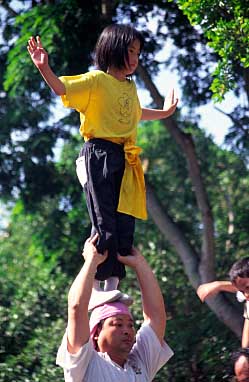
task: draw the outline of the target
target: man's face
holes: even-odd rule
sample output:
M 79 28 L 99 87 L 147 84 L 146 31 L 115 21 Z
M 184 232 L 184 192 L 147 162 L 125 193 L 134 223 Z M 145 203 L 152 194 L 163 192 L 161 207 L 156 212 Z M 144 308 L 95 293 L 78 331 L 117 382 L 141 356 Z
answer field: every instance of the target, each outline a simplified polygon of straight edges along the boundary
M 236 377 L 236 382 L 249 382 L 249 363 L 247 358 L 243 355 L 241 355 L 234 365 L 234 369 Z
M 243 293 L 247 301 L 248 299 L 249 301 L 249 278 L 245 278 L 237 277 L 234 281 L 234 285 L 235 285 L 237 289 Z
M 119 355 L 125 358 L 127 357 L 134 343 L 135 339 L 135 335 L 134 322 L 128 315 L 120 314 L 115 316 L 107 318 L 104 322 L 101 330 L 98 336 L 98 347 L 101 352 L 107 352 L 112 359 L 113 359 L 112 355 L 114 355 L 114 358 Z

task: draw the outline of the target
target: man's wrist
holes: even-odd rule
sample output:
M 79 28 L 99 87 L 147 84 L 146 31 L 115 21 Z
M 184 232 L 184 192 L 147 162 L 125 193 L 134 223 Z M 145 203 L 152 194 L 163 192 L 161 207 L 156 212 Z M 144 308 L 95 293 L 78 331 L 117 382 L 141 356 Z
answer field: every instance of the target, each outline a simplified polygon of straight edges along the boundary
M 135 267 L 134 267 L 136 272 L 141 270 L 141 269 L 149 267 L 148 263 L 144 257 L 145 256 L 139 255 L 137 256 L 139 256 L 135 265 Z
M 87 268 L 87 271 L 90 275 L 90 273 L 95 275 L 96 271 L 97 273 L 98 262 L 93 259 L 86 259 L 84 264 L 84 268 Z

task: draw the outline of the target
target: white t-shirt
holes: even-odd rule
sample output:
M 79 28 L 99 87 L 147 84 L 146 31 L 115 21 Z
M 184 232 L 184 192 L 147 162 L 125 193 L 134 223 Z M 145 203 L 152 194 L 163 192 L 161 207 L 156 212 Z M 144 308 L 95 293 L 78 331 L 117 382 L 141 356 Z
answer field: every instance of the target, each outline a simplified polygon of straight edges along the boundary
M 249 319 L 249 301 L 247 300 L 244 304 L 244 312 L 243 316 L 245 319 Z
M 173 352 L 165 342 L 161 345 L 155 333 L 149 324 L 143 324 L 136 336 L 136 342 L 133 347 L 123 368 L 111 360 L 107 353 L 101 353 L 94 350 L 91 338 L 76 354 L 70 354 L 67 350 L 67 334 L 65 333 L 57 355 L 56 363 L 64 368 L 64 374 L 65 382 L 151 382 L 157 372 L 172 356 Z

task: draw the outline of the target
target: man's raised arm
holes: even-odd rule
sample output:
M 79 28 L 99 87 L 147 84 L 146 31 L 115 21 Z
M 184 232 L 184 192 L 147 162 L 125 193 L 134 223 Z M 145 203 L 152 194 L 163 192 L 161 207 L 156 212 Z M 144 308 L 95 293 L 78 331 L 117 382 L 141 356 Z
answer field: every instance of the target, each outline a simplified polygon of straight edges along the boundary
M 85 243 L 84 250 L 84 254 L 85 262 L 79 273 L 73 283 L 69 291 L 68 298 L 68 327 L 67 331 L 68 345 L 68 351 L 73 354 L 78 352 L 79 349 L 88 341 L 90 334 L 88 314 L 88 306 L 91 295 L 95 275 L 98 265 L 105 261 L 107 254 L 102 255 L 97 252 L 95 245 L 98 235 L 96 234 L 93 238 L 89 238 Z
M 131 256 L 118 256 L 119 260 L 124 264 L 133 268 L 136 273 L 140 288 L 142 296 L 143 310 L 144 320 L 150 323 L 160 342 L 162 343 L 164 336 L 166 325 L 166 314 L 164 302 L 162 294 L 157 280 L 151 268 L 145 259 L 137 249 L 133 248 L 132 251 Z

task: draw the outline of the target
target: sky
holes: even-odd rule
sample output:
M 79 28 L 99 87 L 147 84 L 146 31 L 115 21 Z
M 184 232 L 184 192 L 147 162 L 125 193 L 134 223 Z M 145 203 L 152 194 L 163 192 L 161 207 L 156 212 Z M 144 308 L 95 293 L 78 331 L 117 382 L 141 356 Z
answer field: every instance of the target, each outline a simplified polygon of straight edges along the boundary
M 199 107 L 195 109 L 196 114 L 200 114 L 200 120 L 199 127 L 205 130 L 207 134 L 212 136 L 216 144 L 223 147 L 224 138 L 231 124 L 231 119 L 215 109 L 217 107 L 227 113 L 231 112 L 238 101 L 230 92 L 226 96 L 224 101 L 218 104 L 214 104 L 212 100 L 204 106 Z M 155 84 L 162 96 L 166 96 L 168 90 L 173 87 L 175 90 L 179 98 L 178 106 L 181 108 L 181 95 L 180 88 L 178 84 L 178 80 L 176 76 L 171 72 L 165 72 L 160 72 L 155 80 Z M 148 106 L 151 101 L 150 95 L 147 90 L 142 89 L 138 89 L 138 93 L 140 101 L 143 106 Z M 184 108 L 183 111 L 184 114 Z
M 238 103 L 238 100 L 231 92 L 226 94 L 223 102 L 216 104 L 212 100 L 204 106 L 199 107 L 195 109 L 196 114 L 200 115 L 199 127 L 205 130 L 208 135 L 212 135 L 213 139 L 217 145 L 224 146 L 224 138 L 231 124 L 230 118 L 217 110 L 217 107 L 225 113 L 230 113 Z M 162 96 L 166 96 L 167 92 L 170 88 L 174 88 L 179 99 L 178 105 L 181 109 L 181 113 L 184 114 L 184 109 L 181 104 L 181 92 L 178 78 L 175 72 L 164 70 L 160 72 L 155 80 L 155 84 Z M 172 49 L 172 45 L 169 39 L 165 45 L 165 47 L 157 54 L 156 59 L 160 62 L 166 60 L 170 56 Z M 139 89 L 139 94 L 144 106 L 150 102 L 149 92 Z M 157 28 L 157 20 L 153 17 L 149 17 L 148 27 L 153 32 L 155 32 Z

